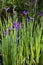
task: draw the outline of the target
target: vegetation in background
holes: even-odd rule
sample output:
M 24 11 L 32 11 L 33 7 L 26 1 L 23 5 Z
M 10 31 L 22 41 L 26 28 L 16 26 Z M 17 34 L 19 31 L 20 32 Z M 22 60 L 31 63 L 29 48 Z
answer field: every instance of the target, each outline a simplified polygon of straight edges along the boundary
M 3 63 L 3 65 L 43 65 L 43 2 L 42 4 L 43 0 L 38 1 L 40 0 L 0 0 L 0 34 L 2 39 L 0 39 L 2 42 L 1 41 L 2 45 L 2 48 L 1 46 L 2 51 Z

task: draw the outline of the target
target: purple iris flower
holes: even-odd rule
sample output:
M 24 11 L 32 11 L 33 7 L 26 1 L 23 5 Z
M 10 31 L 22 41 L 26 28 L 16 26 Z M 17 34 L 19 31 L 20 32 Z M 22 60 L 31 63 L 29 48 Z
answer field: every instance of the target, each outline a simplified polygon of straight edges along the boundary
M 5 7 L 4 10 L 7 11 L 9 10 L 9 7 Z
M 43 12 L 39 12 L 37 13 L 41 16 L 43 16 Z
M 10 27 L 9 29 L 10 31 L 14 30 L 14 28 Z
M 24 15 L 28 15 L 30 13 L 28 11 L 24 10 L 23 13 Z
M 15 22 L 13 23 L 14 27 L 14 29 L 15 27 L 17 31 L 20 27 L 21 29 L 21 23 L 19 22 Z

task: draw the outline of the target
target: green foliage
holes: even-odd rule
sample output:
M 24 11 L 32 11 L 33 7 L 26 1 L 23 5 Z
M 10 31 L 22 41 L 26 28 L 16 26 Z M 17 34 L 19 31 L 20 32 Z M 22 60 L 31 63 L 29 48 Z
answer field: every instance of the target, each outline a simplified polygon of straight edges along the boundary
M 3 26 L 1 26 L 2 42 L 2 49 L 3 63 L 5 65 L 17 65 L 15 64 L 19 65 L 23 65 L 21 64 L 25 65 L 25 63 L 28 65 L 32 65 L 33 64 L 37 65 L 39 64 L 37 63 L 42 63 L 43 59 L 42 57 L 43 51 L 42 53 L 43 47 L 42 48 L 43 42 L 43 35 L 42 37 L 43 24 L 42 25 L 43 21 L 43 17 L 41 17 L 41 28 L 40 25 L 39 26 L 37 22 L 39 21 L 35 21 L 36 22 L 35 25 L 34 24 L 34 21 L 29 21 L 31 22 L 29 23 L 28 24 L 28 19 L 23 16 L 22 18 L 22 22 L 23 28 L 22 27 L 19 31 L 19 37 L 17 37 L 18 32 L 15 28 L 14 31 L 10 31 L 10 35 L 6 35 L 6 37 L 3 37 L 3 34 L 2 29 L 5 29 L 5 27 Z M 11 18 L 8 18 L 8 24 L 6 24 L 6 30 L 8 32 L 9 32 L 8 29 L 10 27 L 12 27 L 12 23 L 13 23 Z M 37 24 L 37 27 L 35 27 L 36 23 Z M 26 24 L 27 22 L 27 26 L 26 28 Z M 34 26 L 34 28 L 33 30 L 33 24 Z M 18 38 L 19 42 L 17 40 Z M 17 17 L 16 20 L 17 22 Z M 40 60 L 41 57 L 41 62 Z M 1 21 L 0 23 L 1 25 Z M 34 32 L 32 31 L 34 30 Z M 41 50 L 41 54 L 40 52 Z M 6 20 L 5 21 L 6 23 Z M 43 64 L 41 64 L 41 65 L 42 65 Z
M 0 4 L 1 4 L 0 7 L 0 14 L 1 14 L 3 9 L 4 9 L 5 6 L 12 7 L 13 7 L 13 11 L 15 6 L 16 6 L 16 12 L 18 13 L 15 14 L 12 13 L 12 17 L 10 16 L 11 14 L 7 12 L 5 12 L 6 14 L 6 19 L 5 17 L 3 22 L 0 15 L 0 32 L 2 39 L 0 39 L 2 42 L 2 48 L 1 46 L 2 51 L 3 63 L 3 65 L 43 65 L 43 16 L 41 16 L 41 17 L 37 15 L 37 12 L 42 11 L 43 11 L 42 5 L 43 6 L 42 4 L 40 4 L 36 3 L 36 2 L 32 0 L 31 1 L 30 3 L 30 0 L 25 1 L 23 0 L 2 0 L 2 2 Z M 21 16 L 21 20 L 23 20 L 19 22 L 21 22 L 22 26 L 19 30 L 16 30 L 15 27 L 13 31 L 9 31 L 9 28 L 12 27 L 13 27 L 13 23 L 14 21 L 18 22 L 18 18 L 19 18 L 20 21 L 20 18 L 18 16 L 18 14 Z M 31 17 L 29 16 L 34 17 L 35 17 L 35 20 L 32 20 L 28 21 L 28 17 L 23 15 L 21 12 L 24 10 L 29 10 L 30 12 L 31 13 L 27 16 Z M 3 34 L 3 30 L 7 30 L 5 31 L 9 33 L 4 37 Z M 7 17 L 8 20 L 6 20 Z M 39 19 L 37 18 L 40 17 Z M 39 24 L 37 23 L 40 22 Z M 1 24 L 4 23 L 3 25 Z M 38 6 L 40 5 L 40 7 Z M 42 3 L 42 0 L 41 1 Z M 33 1 L 33 4 L 32 2 Z M 36 7 L 35 5 L 36 4 Z

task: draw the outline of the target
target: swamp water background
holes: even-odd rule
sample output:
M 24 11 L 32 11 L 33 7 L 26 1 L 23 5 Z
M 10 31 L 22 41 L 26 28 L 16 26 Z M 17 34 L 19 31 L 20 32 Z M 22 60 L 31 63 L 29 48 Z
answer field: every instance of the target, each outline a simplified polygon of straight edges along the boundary
M 0 0 L 0 65 L 43 65 L 43 0 Z

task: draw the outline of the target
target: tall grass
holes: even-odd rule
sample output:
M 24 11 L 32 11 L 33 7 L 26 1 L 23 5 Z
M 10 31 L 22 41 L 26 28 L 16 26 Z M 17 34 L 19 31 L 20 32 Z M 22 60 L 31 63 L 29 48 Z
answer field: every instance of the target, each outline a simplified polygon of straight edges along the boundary
M 43 17 L 41 17 L 40 23 L 41 21 L 40 25 L 38 25 L 38 21 L 35 21 L 35 25 L 34 25 L 34 21 L 32 20 L 31 19 L 29 23 L 28 20 L 28 19 L 23 16 L 22 19 L 22 23 L 23 27 L 21 29 L 17 30 L 14 28 L 14 31 L 10 31 L 10 32 L 9 36 L 8 34 L 4 37 L 3 38 L 3 34 L 2 30 L 6 29 L 6 31 L 9 32 L 8 29 L 10 27 L 12 27 L 12 23 L 13 25 L 11 17 L 10 20 L 8 17 L 8 24 L 6 24 L 6 28 L 3 26 L 2 27 L 1 20 L 0 21 L 1 28 L 2 42 L 2 51 L 3 61 L 3 65 L 27 65 L 25 64 L 30 65 L 38 65 L 40 62 L 41 64 L 40 65 L 42 65 L 43 57 L 42 59 L 43 55 L 43 46 L 42 48 L 43 42 L 43 33 L 42 35 L 43 27 Z M 18 34 L 19 31 L 19 37 L 17 36 Z M 27 22 L 27 27 L 26 25 Z M 34 26 L 34 28 L 32 27 Z M 41 57 L 41 61 L 40 59 Z M 6 20 L 5 21 L 6 23 Z M 17 20 L 16 19 L 16 21 L 17 21 Z M 19 42 L 18 43 L 18 41 L 19 41 Z
M 12 17 L 11 18 L 10 13 L 7 12 L 9 11 L 7 11 L 3 12 L 4 14 L 6 12 L 6 18 L 3 19 L 5 20 L 2 20 L 3 18 L 2 19 L 0 14 L 0 20 L 0 34 L 2 39 L 0 39 L 2 42 L 2 48 L 1 46 L 2 51 L 3 63 L 3 65 L 43 65 L 43 16 L 38 15 L 38 10 L 39 11 L 42 11 L 43 9 L 42 10 L 39 6 L 38 8 L 39 5 L 37 0 L 37 3 L 36 0 L 35 1 L 34 0 L 32 4 L 32 0 L 30 3 L 30 0 L 29 1 L 19 0 L 2 0 L 0 7 L 1 11 L 0 9 L 0 13 L 1 14 L 5 6 L 9 6 L 10 9 L 12 6 L 13 9 L 11 15 L 12 13 Z M 17 21 L 21 22 L 21 28 L 18 30 L 15 29 L 17 28 L 13 28 L 13 23 L 15 22 L 19 22 Z M 23 11 L 25 10 L 29 10 L 29 13 L 31 13 L 26 16 L 23 15 Z M 32 19 L 28 20 L 28 17 L 35 17 L 34 20 L 30 20 Z M 9 28 L 11 28 L 12 26 L 13 30 L 9 30 Z M 16 10 L 16 14 L 14 14 L 14 10 Z M 40 20 L 39 22 L 38 16 L 41 18 L 40 19 Z M 8 32 L 4 34 L 4 31 Z M 16 6 L 15 8 L 13 7 Z M 19 14 L 20 16 L 18 16 Z M 21 16 L 21 20 L 20 19 Z M 39 7 L 39 10 L 38 9 Z M 7 19 L 9 20 L 6 20 Z

